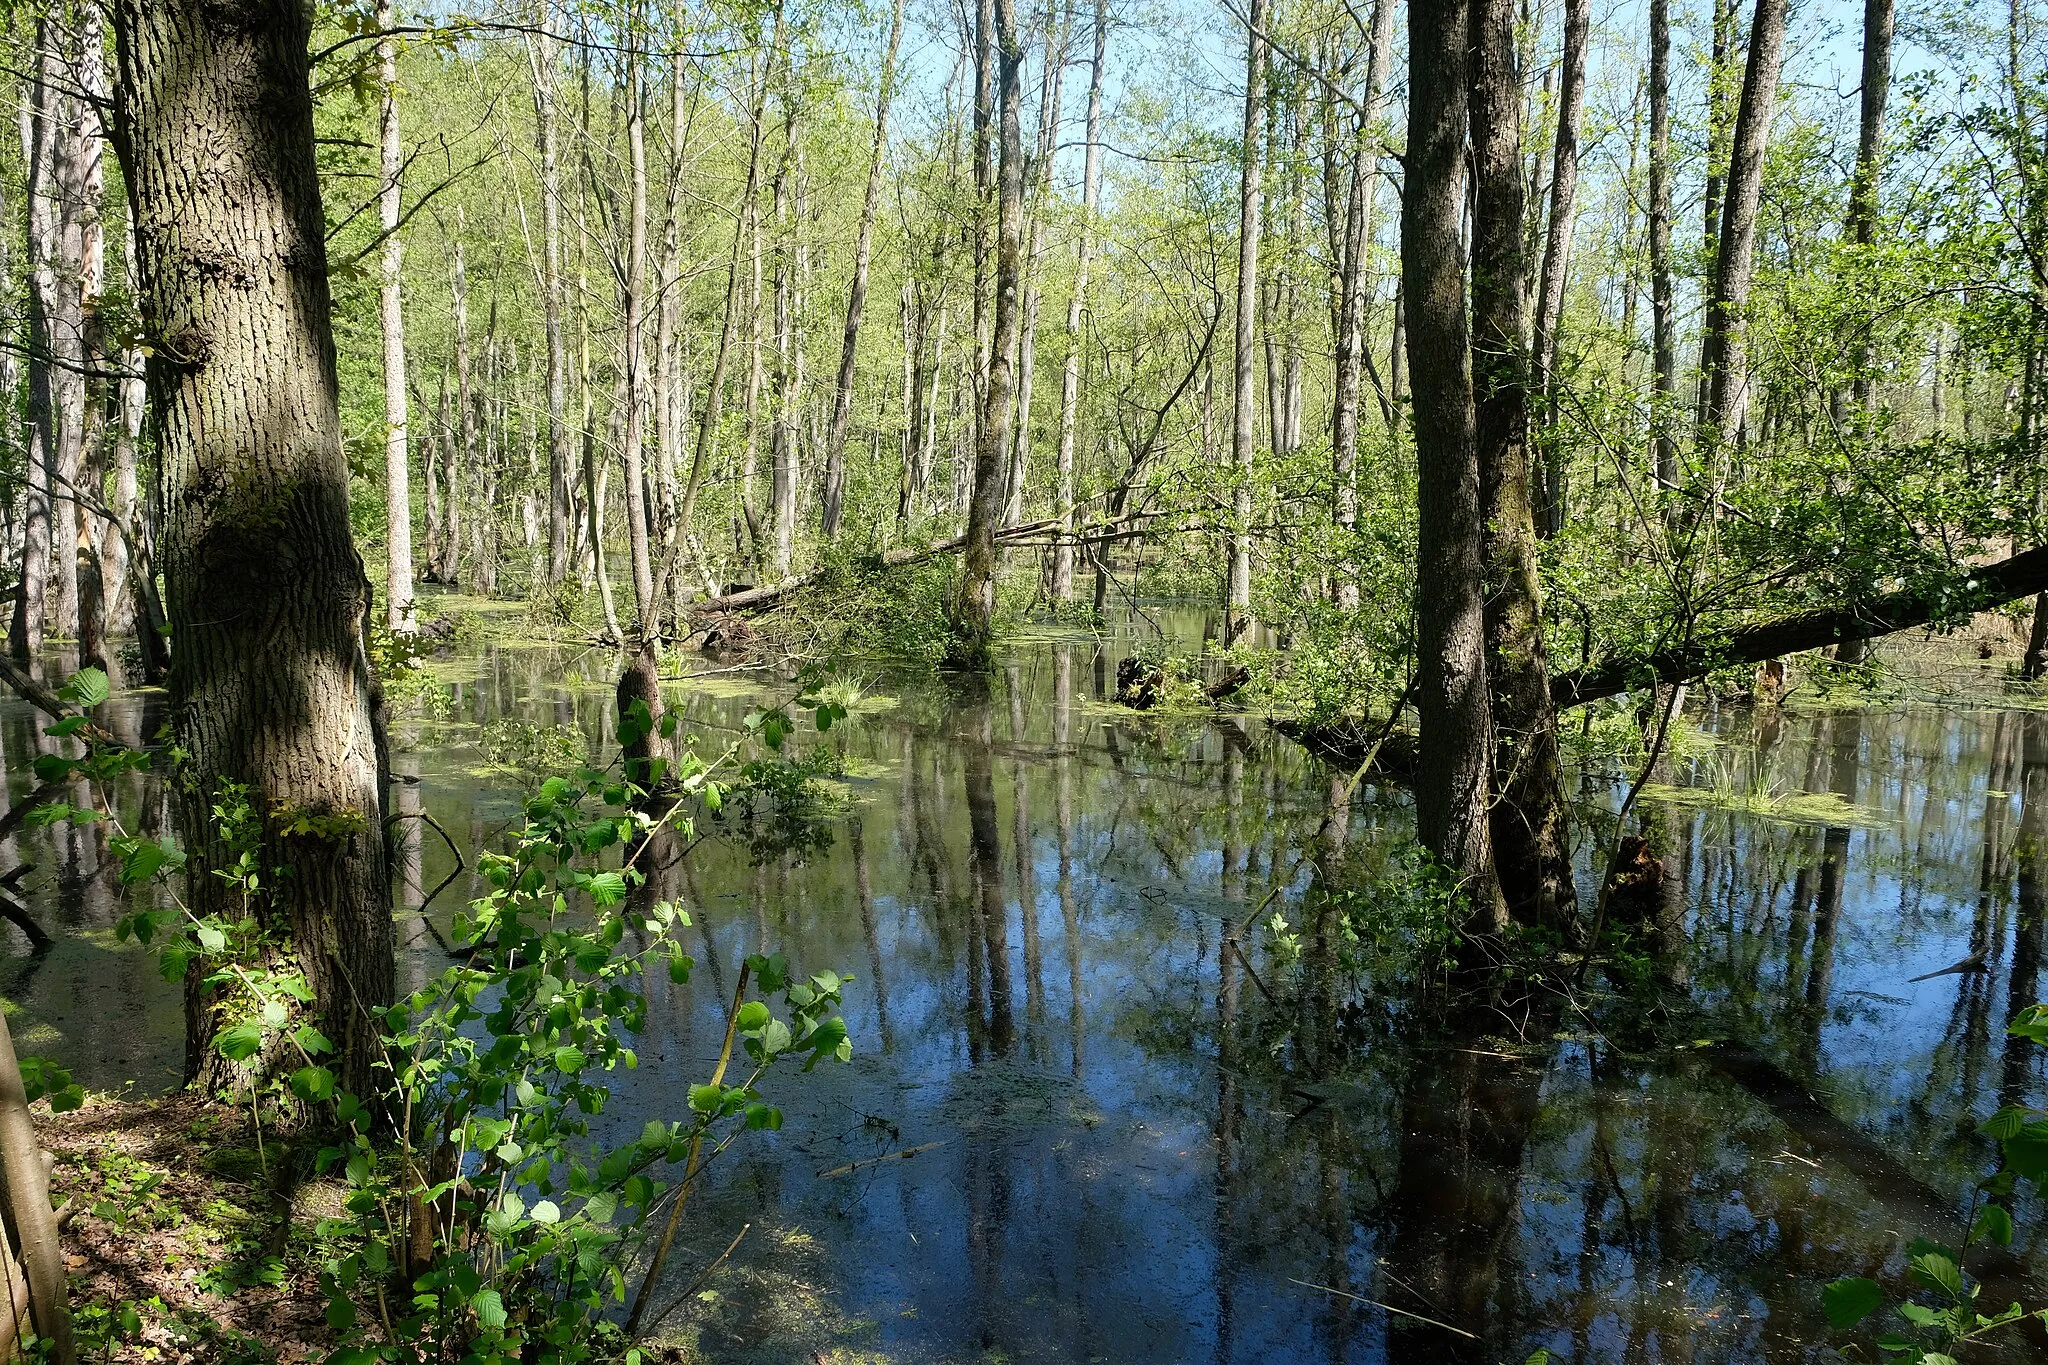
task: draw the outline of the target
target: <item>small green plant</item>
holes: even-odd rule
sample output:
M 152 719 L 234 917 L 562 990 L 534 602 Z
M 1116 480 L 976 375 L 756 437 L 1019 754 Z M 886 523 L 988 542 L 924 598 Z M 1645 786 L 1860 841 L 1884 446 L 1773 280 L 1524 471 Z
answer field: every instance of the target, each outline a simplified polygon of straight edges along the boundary
M 608 773 L 584 769 L 575 778 L 551 777 L 526 802 L 527 825 L 507 852 L 485 855 L 480 867 L 490 887 L 456 925 L 469 959 L 385 1013 L 392 1085 L 382 1100 L 396 1120 L 396 1142 L 379 1142 L 368 1105 L 335 1089 L 333 1074 L 312 1064 L 291 1080 L 302 1097 L 331 1106 L 347 1136 L 318 1153 L 321 1168 L 341 1171 L 349 1189 L 345 1214 L 319 1229 L 336 1249 L 323 1270 L 330 1324 L 344 1340 L 335 1363 L 590 1359 L 597 1351 L 607 1305 L 626 1300 L 625 1268 L 658 1219 L 741 1133 L 782 1125 L 758 1086 L 778 1063 L 850 1058 L 851 1042 L 836 1012 L 843 980 L 831 972 L 798 979 L 778 954 L 748 959 L 729 1024 L 752 1065 L 733 1083 L 720 1071 L 688 1089 L 686 1118 L 649 1121 L 637 1138 L 609 1146 L 595 1139 L 591 1121 L 607 1109 L 610 1073 L 639 1064 L 630 1041 L 646 1024 L 645 974 L 654 969 L 687 983 L 694 963 L 677 936 L 690 917 L 673 903 L 633 904 L 634 854 L 609 867 L 604 855 L 650 833 L 654 821 L 631 806 L 636 793 Z M 683 791 L 717 805 L 717 787 L 705 765 L 687 761 L 676 780 Z M 777 1001 L 743 998 L 748 982 Z

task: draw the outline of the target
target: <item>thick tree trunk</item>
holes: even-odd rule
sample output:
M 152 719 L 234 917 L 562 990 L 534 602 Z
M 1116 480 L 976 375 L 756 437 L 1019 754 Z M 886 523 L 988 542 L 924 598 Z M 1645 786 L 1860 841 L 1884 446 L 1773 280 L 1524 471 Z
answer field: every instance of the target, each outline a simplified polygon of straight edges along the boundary
M 1742 94 L 1736 118 L 1721 226 L 1714 286 L 1707 305 L 1701 376 L 1708 392 L 1701 435 L 1719 459 L 1739 433 L 1747 406 L 1746 313 L 1754 272 L 1755 248 L 1764 159 L 1770 133 L 1790 0 L 1757 0 Z
M 1481 928 L 1499 928 L 1506 914 L 1495 877 L 1488 819 L 1493 742 L 1485 664 L 1482 525 L 1461 230 L 1467 120 L 1468 5 L 1465 0 L 1409 0 L 1409 122 L 1402 230 L 1402 262 L 1407 301 L 1407 343 L 1414 390 L 1418 474 L 1417 689 L 1423 756 L 1416 786 L 1417 831 L 1424 847 L 1459 880 Z
M 1672 433 L 1677 397 L 1676 324 L 1672 256 L 1672 204 L 1670 134 L 1670 0 L 1649 0 L 1649 199 L 1647 229 L 1652 299 L 1653 408 L 1653 471 L 1659 490 L 1669 490 L 1677 483 L 1677 443 Z
M 867 295 L 873 230 L 879 212 L 890 108 L 894 93 L 895 75 L 904 24 L 904 0 L 894 0 L 891 23 L 878 85 L 874 132 L 862 212 L 855 243 L 854 264 L 826 447 L 820 530 L 829 542 L 837 537 L 842 513 L 845 481 L 844 448 L 850 420 L 858 340 Z
M 1076 521 L 1076 457 L 1082 366 L 1082 328 L 1094 251 L 1094 221 L 1098 205 L 1101 165 L 1102 86 L 1106 55 L 1106 0 L 1094 0 L 1093 41 L 1086 123 L 1081 216 L 1076 270 L 1066 318 L 1066 355 L 1063 369 L 1059 441 L 1056 458 L 1056 512 L 1065 530 L 1053 550 L 1051 598 L 1056 605 L 1072 599 L 1074 556 L 1072 534 Z
M 1225 644 L 1235 643 L 1250 627 L 1252 553 L 1253 473 L 1256 439 L 1257 399 L 1254 376 L 1256 315 L 1259 301 L 1259 257 L 1262 199 L 1267 0 L 1251 0 L 1247 38 L 1246 87 L 1243 117 L 1239 211 L 1238 275 L 1236 296 L 1233 435 L 1234 491 L 1227 554 L 1225 594 Z
M 1566 0 L 1559 98 L 1547 227 L 1536 309 L 1532 391 L 1541 404 L 1541 472 L 1539 533 L 1547 537 L 1562 532 L 1566 497 L 1563 454 L 1558 445 L 1554 390 L 1558 334 L 1569 267 L 1578 165 L 1578 141 L 1584 101 L 1591 0 Z
M 1013 0 L 994 0 L 1000 151 L 998 173 L 998 232 L 993 327 L 981 421 L 976 436 L 962 579 L 953 608 L 951 661 L 979 671 L 990 664 L 995 602 L 994 532 L 1003 507 L 1002 467 L 1015 401 L 1012 359 L 1019 332 L 1023 174 L 1020 121 L 1022 44 Z
M 190 905 L 198 913 L 228 912 L 232 889 L 216 872 L 234 861 L 209 810 L 225 786 L 244 785 L 261 822 L 261 865 L 292 869 L 272 887 L 260 911 L 281 931 L 312 989 L 321 1031 L 336 1045 L 339 1081 L 357 1095 L 373 1095 L 381 1046 L 374 1011 L 392 997 L 393 952 L 383 820 L 385 751 L 378 693 L 365 648 L 371 590 L 352 544 L 308 70 L 309 12 L 294 0 L 119 0 L 112 6 L 119 62 L 115 106 L 136 230 L 143 328 L 158 341 L 149 361 L 150 417 L 163 491 L 162 555 L 178 657 L 171 688 L 174 733 L 189 757 L 181 772 Z M 193 1013 L 202 1045 L 212 1028 L 203 997 Z
M 1528 401 L 1533 381 L 1523 341 L 1528 309 L 1521 146 L 1521 89 L 1515 62 L 1513 0 L 1471 0 L 1471 137 L 1475 199 L 1472 221 L 1472 379 L 1486 593 L 1484 620 L 1487 679 L 1490 685 L 1494 751 L 1490 829 L 1496 872 L 1511 915 L 1526 923 L 1561 924 L 1573 910 L 1570 861 L 1555 714 L 1551 704 L 1530 485 Z
M 378 77 L 380 88 L 380 219 L 383 239 L 379 301 L 385 417 L 385 451 L 387 528 L 386 621 L 392 633 L 411 633 L 414 629 L 408 402 L 402 295 L 403 248 L 398 231 L 402 209 L 403 150 L 397 105 L 396 40 L 387 36 L 377 43 Z M 389 31 L 394 24 L 392 0 L 378 0 L 374 13 L 378 31 Z
M 572 432 L 568 417 L 568 366 L 564 322 L 558 74 L 554 37 L 550 33 L 554 0 L 540 0 L 538 29 L 528 46 L 534 89 L 540 177 L 542 229 L 542 304 L 546 362 L 546 399 L 548 419 L 549 484 L 546 580 L 550 587 L 564 582 L 570 573 L 572 454 Z

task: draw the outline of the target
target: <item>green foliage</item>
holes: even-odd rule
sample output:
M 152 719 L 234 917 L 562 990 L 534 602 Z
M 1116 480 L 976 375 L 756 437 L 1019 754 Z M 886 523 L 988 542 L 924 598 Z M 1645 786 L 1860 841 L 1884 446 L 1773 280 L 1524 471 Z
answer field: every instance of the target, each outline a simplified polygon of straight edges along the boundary
M 64 1113 L 80 1108 L 84 1100 L 83 1088 L 73 1080 L 70 1071 L 51 1059 L 37 1056 L 23 1056 L 18 1059 L 19 1070 L 29 1103 L 46 1098 L 53 1113 Z
M 693 964 L 676 935 L 690 917 L 674 904 L 637 905 L 629 893 L 642 879 L 630 853 L 615 867 L 607 859 L 653 824 L 625 804 L 630 794 L 607 774 L 590 770 L 545 781 L 525 804 L 527 824 L 506 852 L 485 855 L 479 868 L 491 889 L 457 921 L 468 959 L 385 1013 L 392 1086 L 381 1102 L 403 1117 L 395 1147 L 375 1140 L 368 1108 L 311 1069 L 306 1089 L 325 1093 L 347 1136 L 319 1153 L 321 1168 L 341 1171 L 350 1189 L 345 1215 L 322 1224 L 335 1249 L 322 1274 L 341 1362 L 585 1360 L 597 1353 L 605 1308 L 626 1299 L 625 1269 L 654 1216 L 681 1194 L 669 1173 L 701 1146 L 720 1152 L 744 1131 L 780 1128 L 781 1116 L 758 1086 L 778 1062 L 850 1058 L 852 1045 L 836 1012 L 843 981 L 831 972 L 795 981 L 779 955 L 751 958 L 747 966 L 763 998 L 745 1001 L 733 1023 L 753 1067 L 734 1084 L 720 1076 L 688 1088 L 688 1113 L 678 1120 L 651 1120 L 633 1140 L 605 1146 L 592 1133 L 610 1098 L 609 1074 L 638 1065 L 631 1040 L 646 1024 L 645 973 L 663 969 L 674 983 L 688 983 Z M 681 774 L 683 790 L 700 795 L 714 785 L 699 764 Z M 366 1297 L 379 1304 L 374 1316 L 359 1311 Z
M 500 718 L 484 725 L 479 740 L 479 748 L 489 763 L 514 770 L 529 784 L 538 783 L 544 776 L 580 766 L 586 759 L 586 742 L 579 728 L 565 725 L 542 725 L 510 718 Z
M 1300 912 L 1300 923 L 1292 924 L 1277 906 L 1267 917 L 1264 930 L 1277 961 L 1298 962 L 1304 952 L 1304 935 L 1318 935 L 1333 953 L 1336 968 L 1348 974 L 1410 974 L 1427 978 L 1448 963 L 1462 940 L 1458 927 L 1465 920 L 1456 878 L 1418 846 L 1404 840 L 1387 844 L 1383 860 L 1369 871 L 1339 884 L 1318 883 Z

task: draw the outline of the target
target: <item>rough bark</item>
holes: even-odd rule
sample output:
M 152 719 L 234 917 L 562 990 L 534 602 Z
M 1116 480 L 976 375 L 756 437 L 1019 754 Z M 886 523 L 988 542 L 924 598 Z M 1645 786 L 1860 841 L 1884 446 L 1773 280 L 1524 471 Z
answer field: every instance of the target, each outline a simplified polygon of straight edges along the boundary
M 112 7 L 118 52 L 117 123 L 136 235 L 142 328 L 154 343 L 148 369 L 150 413 L 163 493 L 162 558 L 178 655 L 170 692 L 175 735 L 190 757 L 182 773 L 189 902 L 200 915 L 228 909 L 229 885 L 213 872 L 233 861 L 207 808 L 225 784 L 245 784 L 261 821 L 261 865 L 291 867 L 259 908 L 284 934 L 312 990 L 321 1030 L 336 1046 L 339 1081 L 356 1094 L 372 1095 L 380 1039 L 372 1011 L 390 999 L 394 972 L 383 815 L 384 746 L 378 696 L 365 646 L 371 589 L 351 539 L 308 64 L 309 11 L 293 0 L 118 0 Z M 204 999 L 194 1000 L 198 1039 L 211 1035 Z
M 1078 232 L 1077 265 L 1066 320 L 1066 354 L 1063 369 L 1059 440 L 1056 458 L 1056 511 L 1064 531 L 1053 551 L 1051 597 L 1055 604 L 1071 601 L 1073 593 L 1076 455 L 1082 364 L 1082 328 L 1094 251 L 1094 221 L 1100 196 L 1102 91 L 1107 32 L 1105 0 L 1095 0 L 1093 19 L 1093 48 L 1087 106 L 1081 215 Z
M 1707 307 L 1701 372 L 1707 395 L 1701 435 L 1717 451 L 1734 442 L 1747 406 L 1746 313 L 1753 277 L 1762 174 L 1780 74 L 1789 0 L 1757 0 L 1741 99 L 1736 118 L 1720 229 L 1714 286 Z
M 1526 923 L 1560 924 L 1573 909 L 1569 850 L 1555 716 L 1551 703 L 1530 485 L 1529 402 L 1534 379 L 1523 339 L 1528 310 L 1521 144 L 1521 92 L 1515 57 L 1513 0 L 1471 0 L 1470 120 L 1475 201 L 1472 218 L 1472 385 L 1485 581 L 1484 633 L 1493 730 L 1493 767 L 1490 830 L 1496 872 L 1511 915 Z
M 1022 44 L 1013 0 L 994 0 L 1000 151 L 997 175 L 998 225 L 992 333 L 981 419 L 976 436 L 962 578 L 952 613 L 951 661 L 966 668 L 985 669 L 990 661 L 995 601 L 995 532 L 1003 501 L 1002 465 L 1015 403 L 1013 357 L 1019 331 L 1023 176 L 1020 121 Z
M 1248 27 L 1239 202 L 1238 274 L 1236 296 L 1233 429 L 1232 446 L 1234 481 L 1231 523 L 1228 541 L 1225 593 L 1225 644 L 1235 643 L 1250 627 L 1253 492 L 1252 485 L 1256 435 L 1257 399 L 1254 383 L 1256 317 L 1259 299 L 1259 257 L 1262 199 L 1267 0 L 1251 0 Z
M 1494 873 L 1488 814 L 1493 745 L 1484 653 L 1482 526 L 1461 231 L 1467 112 L 1468 7 L 1464 0 L 1410 0 L 1409 119 L 1402 231 L 1402 254 L 1418 465 L 1417 688 L 1423 756 L 1415 792 L 1420 842 L 1462 883 L 1480 927 L 1498 927 L 1505 915 Z
M 1566 493 L 1563 457 L 1557 443 L 1554 398 L 1557 340 L 1569 267 L 1578 165 L 1578 141 L 1583 110 L 1590 25 L 1590 0 L 1566 0 L 1557 122 L 1550 189 L 1550 202 L 1535 314 L 1532 392 L 1541 405 L 1541 471 L 1539 532 L 1548 537 L 1563 529 Z
M 402 208 L 403 149 L 397 103 L 397 43 L 387 36 L 376 44 L 380 91 L 380 176 L 379 209 L 382 234 L 379 304 L 385 419 L 386 516 L 387 520 L 386 622 L 394 634 L 414 631 L 408 401 L 402 291 L 403 247 L 399 231 Z M 378 0 L 373 17 L 378 31 L 389 31 L 394 25 L 392 0 Z
M 879 212 L 890 108 L 894 93 L 895 75 L 904 24 L 904 0 L 895 0 L 878 86 L 874 130 L 863 206 L 855 244 L 853 269 L 826 447 L 820 530 L 828 541 L 837 537 L 842 513 L 845 480 L 844 449 L 851 412 L 858 339 L 867 295 L 873 230 Z

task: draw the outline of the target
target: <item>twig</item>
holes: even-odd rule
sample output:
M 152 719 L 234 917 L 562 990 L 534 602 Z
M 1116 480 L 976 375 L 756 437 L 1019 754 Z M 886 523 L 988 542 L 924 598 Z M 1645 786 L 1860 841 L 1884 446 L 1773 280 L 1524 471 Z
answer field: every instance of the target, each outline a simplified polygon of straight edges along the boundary
M 704 1129 L 700 1124 L 692 1138 L 682 1186 L 671 1206 L 669 1216 L 648 1271 L 637 1293 L 625 1327 L 625 1333 L 630 1341 L 638 1337 L 642 1318 L 654 1285 L 658 1280 L 673 1242 L 688 1194 L 699 1168 Z M 710 1082 L 714 1086 L 721 1085 L 731 1057 L 737 1026 L 737 1020 L 746 992 L 749 976 L 749 964 L 743 961 L 738 977 L 720 1056 Z
M 859 1160 L 818 1173 L 817 1179 L 835 1178 L 866 1167 L 891 1161 L 912 1159 L 918 1155 L 944 1145 L 944 1141 L 935 1141 L 875 1157 Z
M 677 1297 L 664 1307 L 647 1325 L 647 1331 L 655 1331 L 674 1309 L 690 1298 L 717 1267 L 727 1260 L 751 1228 L 751 1223 L 746 1223 L 721 1254 L 701 1270 Z
M 1447 1330 L 1467 1339 L 1478 1340 L 1476 1334 L 1433 1319 L 1346 1291 L 1328 1286 L 1315 1284 L 1289 1277 L 1289 1283 L 1342 1297 Z

